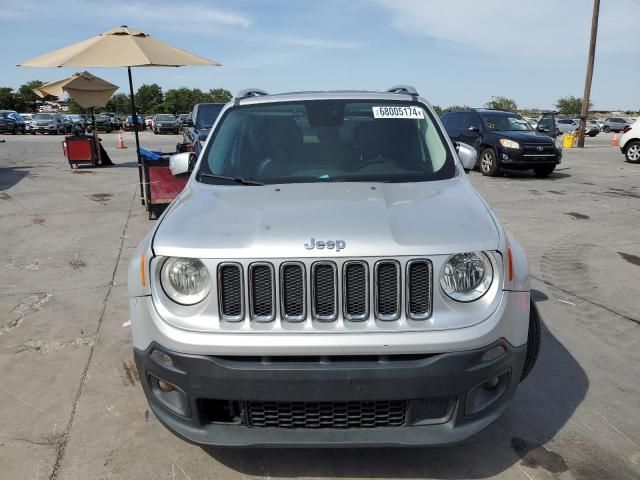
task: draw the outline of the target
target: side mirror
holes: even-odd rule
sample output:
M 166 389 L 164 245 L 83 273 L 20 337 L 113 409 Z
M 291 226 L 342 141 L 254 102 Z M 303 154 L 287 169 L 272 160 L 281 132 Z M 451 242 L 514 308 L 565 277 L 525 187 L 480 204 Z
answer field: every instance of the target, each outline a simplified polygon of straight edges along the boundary
M 543 133 L 549 132 L 549 129 L 542 126 L 540 126 L 536 128 L 537 131 Z
M 171 156 L 169 162 L 169 166 L 171 173 L 175 176 L 179 176 L 187 174 L 190 174 L 195 164 L 196 157 L 193 152 L 185 152 L 183 153 L 178 153 Z
M 456 142 L 455 145 L 456 151 L 465 171 L 467 173 L 474 168 L 477 160 L 478 154 L 477 150 L 473 147 L 467 144 L 459 142 Z
M 190 127 L 193 126 L 193 123 L 191 119 L 186 119 L 183 123 L 183 125 Z

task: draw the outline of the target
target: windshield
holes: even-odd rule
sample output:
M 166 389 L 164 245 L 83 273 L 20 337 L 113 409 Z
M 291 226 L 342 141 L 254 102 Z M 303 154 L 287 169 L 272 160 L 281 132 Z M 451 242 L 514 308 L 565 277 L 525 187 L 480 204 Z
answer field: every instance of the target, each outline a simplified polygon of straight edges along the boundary
M 448 179 L 455 175 L 455 166 L 442 134 L 430 114 L 417 104 L 370 101 L 344 101 L 332 100 L 260 105 L 235 108 L 226 113 L 204 153 L 197 179 L 209 183 L 229 183 L 206 175 L 211 174 L 247 179 L 267 184 L 282 183 L 349 181 L 404 182 Z
M 54 118 L 52 114 L 36 114 L 34 117 L 35 120 L 51 120 Z
M 485 126 L 488 130 L 505 131 L 531 131 L 533 130 L 527 121 L 523 118 L 516 114 L 500 113 L 482 113 L 481 116 Z
M 221 111 L 224 106 L 223 104 L 201 104 L 198 108 L 197 113 L 196 124 L 196 128 L 199 129 L 211 128 L 217 117 Z
M 157 115 L 156 120 L 161 121 L 175 121 L 175 117 L 173 115 L 165 114 L 160 114 L 162 115 Z
M 0 118 L 4 119 L 9 118 L 9 113 L 7 112 L 0 112 Z

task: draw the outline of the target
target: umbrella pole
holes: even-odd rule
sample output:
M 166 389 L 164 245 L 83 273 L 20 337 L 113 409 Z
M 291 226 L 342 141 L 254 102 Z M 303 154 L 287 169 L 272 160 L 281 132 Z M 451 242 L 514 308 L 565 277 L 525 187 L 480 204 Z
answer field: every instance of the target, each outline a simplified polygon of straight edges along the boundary
M 95 114 L 94 107 L 91 108 L 92 120 L 93 128 L 94 144 L 96 149 L 97 163 L 97 164 L 101 164 L 101 156 L 100 151 L 99 138 L 96 126 L 95 118 Z
M 128 79 L 129 83 L 131 104 L 132 112 L 132 118 L 134 126 L 134 131 L 136 146 L 136 155 L 138 163 L 138 168 L 140 188 L 141 201 L 142 205 L 145 205 L 144 185 L 143 178 L 143 168 L 140 157 L 140 148 L 138 130 L 138 120 L 135 103 L 133 85 L 132 80 L 131 67 L 127 67 L 128 71 Z

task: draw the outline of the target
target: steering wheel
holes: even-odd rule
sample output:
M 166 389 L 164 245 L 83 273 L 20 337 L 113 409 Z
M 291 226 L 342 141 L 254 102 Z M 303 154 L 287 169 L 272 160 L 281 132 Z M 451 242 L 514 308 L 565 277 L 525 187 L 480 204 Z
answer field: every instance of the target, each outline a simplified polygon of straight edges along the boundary
M 271 158 L 267 157 L 260 162 L 258 168 L 256 169 L 255 178 L 264 178 L 264 174 L 267 170 L 273 166 L 273 162 Z

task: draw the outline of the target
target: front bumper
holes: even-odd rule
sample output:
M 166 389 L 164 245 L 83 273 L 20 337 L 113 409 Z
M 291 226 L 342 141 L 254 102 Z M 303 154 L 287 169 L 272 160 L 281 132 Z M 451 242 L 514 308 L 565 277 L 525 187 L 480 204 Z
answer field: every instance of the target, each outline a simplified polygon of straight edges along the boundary
M 244 357 L 185 355 L 170 351 L 154 343 L 145 350 L 135 349 L 134 354 L 141 382 L 152 411 L 169 430 L 188 441 L 201 445 L 250 446 L 259 445 L 304 447 L 317 445 L 332 446 L 438 445 L 459 442 L 480 431 L 497 419 L 507 407 L 517 387 L 526 354 L 526 344 L 516 348 L 502 339 L 483 348 L 460 352 L 390 357 Z M 255 425 L 249 406 L 253 402 L 283 405 L 286 422 L 293 417 L 286 411 L 304 405 L 314 412 L 340 404 L 347 410 L 364 402 L 364 412 L 376 402 L 403 401 L 405 415 L 401 425 L 366 428 L 326 428 L 313 424 L 291 427 Z M 179 403 L 182 414 L 178 414 L 157 387 L 157 379 L 171 383 L 182 399 Z M 172 357 L 172 367 L 151 354 L 156 349 Z M 484 388 L 483 383 L 497 379 L 498 384 L 492 388 Z M 487 358 L 488 351 L 503 353 L 495 358 Z M 298 410 L 297 422 L 304 422 L 306 417 Z
M 547 154 L 541 155 L 537 155 L 529 153 L 525 153 L 520 149 L 512 149 L 499 147 L 497 150 L 497 157 L 500 164 L 506 168 L 523 169 L 527 169 L 534 168 L 538 166 L 549 165 L 556 165 L 561 163 L 562 154 L 560 150 L 557 150 L 555 154 L 551 155 Z

